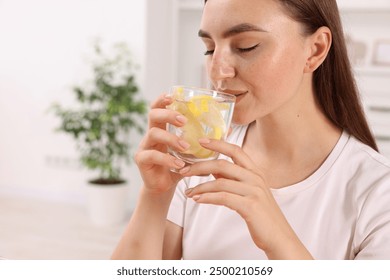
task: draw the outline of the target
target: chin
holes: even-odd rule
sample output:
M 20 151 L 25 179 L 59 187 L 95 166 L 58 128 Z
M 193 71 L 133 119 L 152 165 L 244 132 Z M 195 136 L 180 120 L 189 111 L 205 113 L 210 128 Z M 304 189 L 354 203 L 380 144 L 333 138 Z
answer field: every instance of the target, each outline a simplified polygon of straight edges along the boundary
M 248 125 L 254 121 L 253 119 L 248 119 L 244 117 L 240 117 L 235 114 L 233 115 L 232 124 L 237 125 Z

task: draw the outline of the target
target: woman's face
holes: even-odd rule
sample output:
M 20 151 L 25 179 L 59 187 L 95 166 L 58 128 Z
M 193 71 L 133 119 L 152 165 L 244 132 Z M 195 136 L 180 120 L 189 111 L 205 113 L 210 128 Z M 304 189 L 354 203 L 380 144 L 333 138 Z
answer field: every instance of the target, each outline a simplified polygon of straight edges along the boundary
M 303 106 L 300 93 L 308 89 L 303 82 L 305 74 L 304 70 L 310 50 L 302 33 L 300 24 L 293 20 L 285 14 L 278 1 L 272 0 L 208 0 L 204 8 L 199 34 L 205 44 L 206 50 L 208 74 L 215 88 L 236 95 L 237 101 L 233 122 L 241 124 L 247 124 L 257 119 L 281 113 L 285 116 L 287 112 L 299 110 L 298 106 Z

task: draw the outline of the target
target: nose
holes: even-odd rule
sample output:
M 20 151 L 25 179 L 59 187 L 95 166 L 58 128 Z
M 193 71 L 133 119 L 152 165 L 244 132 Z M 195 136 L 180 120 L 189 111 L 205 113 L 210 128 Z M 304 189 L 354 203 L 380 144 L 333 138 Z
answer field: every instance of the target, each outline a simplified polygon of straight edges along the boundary
M 227 52 L 218 52 L 216 49 L 210 61 L 209 62 L 209 72 L 210 78 L 214 84 L 218 87 L 223 87 L 224 82 L 227 80 L 235 77 L 236 73 L 232 57 L 231 58 Z

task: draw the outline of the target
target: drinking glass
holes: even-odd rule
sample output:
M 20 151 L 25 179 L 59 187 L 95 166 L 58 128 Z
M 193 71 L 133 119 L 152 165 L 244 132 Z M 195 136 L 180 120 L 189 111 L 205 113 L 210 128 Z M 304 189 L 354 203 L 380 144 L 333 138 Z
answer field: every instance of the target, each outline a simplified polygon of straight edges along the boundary
M 171 148 L 167 149 L 169 153 L 189 164 L 197 162 L 216 159 L 220 153 L 203 148 L 198 141 L 201 138 L 205 138 L 221 140 L 225 140 L 229 129 L 233 113 L 235 101 L 235 96 L 214 90 L 191 87 L 183 86 L 173 86 L 170 91 L 170 95 L 174 101 L 168 108 L 179 112 L 188 119 L 187 123 L 181 127 L 177 127 L 171 124 L 167 124 L 167 130 L 183 139 L 185 141 L 191 145 L 186 151 L 177 151 Z

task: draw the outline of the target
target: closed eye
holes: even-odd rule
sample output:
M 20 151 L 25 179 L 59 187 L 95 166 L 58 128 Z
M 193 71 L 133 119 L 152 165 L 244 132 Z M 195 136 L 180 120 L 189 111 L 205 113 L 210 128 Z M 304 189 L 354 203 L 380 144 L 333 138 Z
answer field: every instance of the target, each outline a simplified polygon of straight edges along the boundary
M 242 53 L 250 52 L 251 51 L 257 48 L 260 44 L 257 44 L 253 46 L 248 48 L 238 48 L 238 51 Z
M 243 53 L 249 52 L 256 49 L 260 44 L 257 44 L 253 46 L 248 48 L 237 48 L 238 51 L 242 53 Z M 208 50 L 203 54 L 206 55 L 212 55 L 214 52 L 214 50 Z

